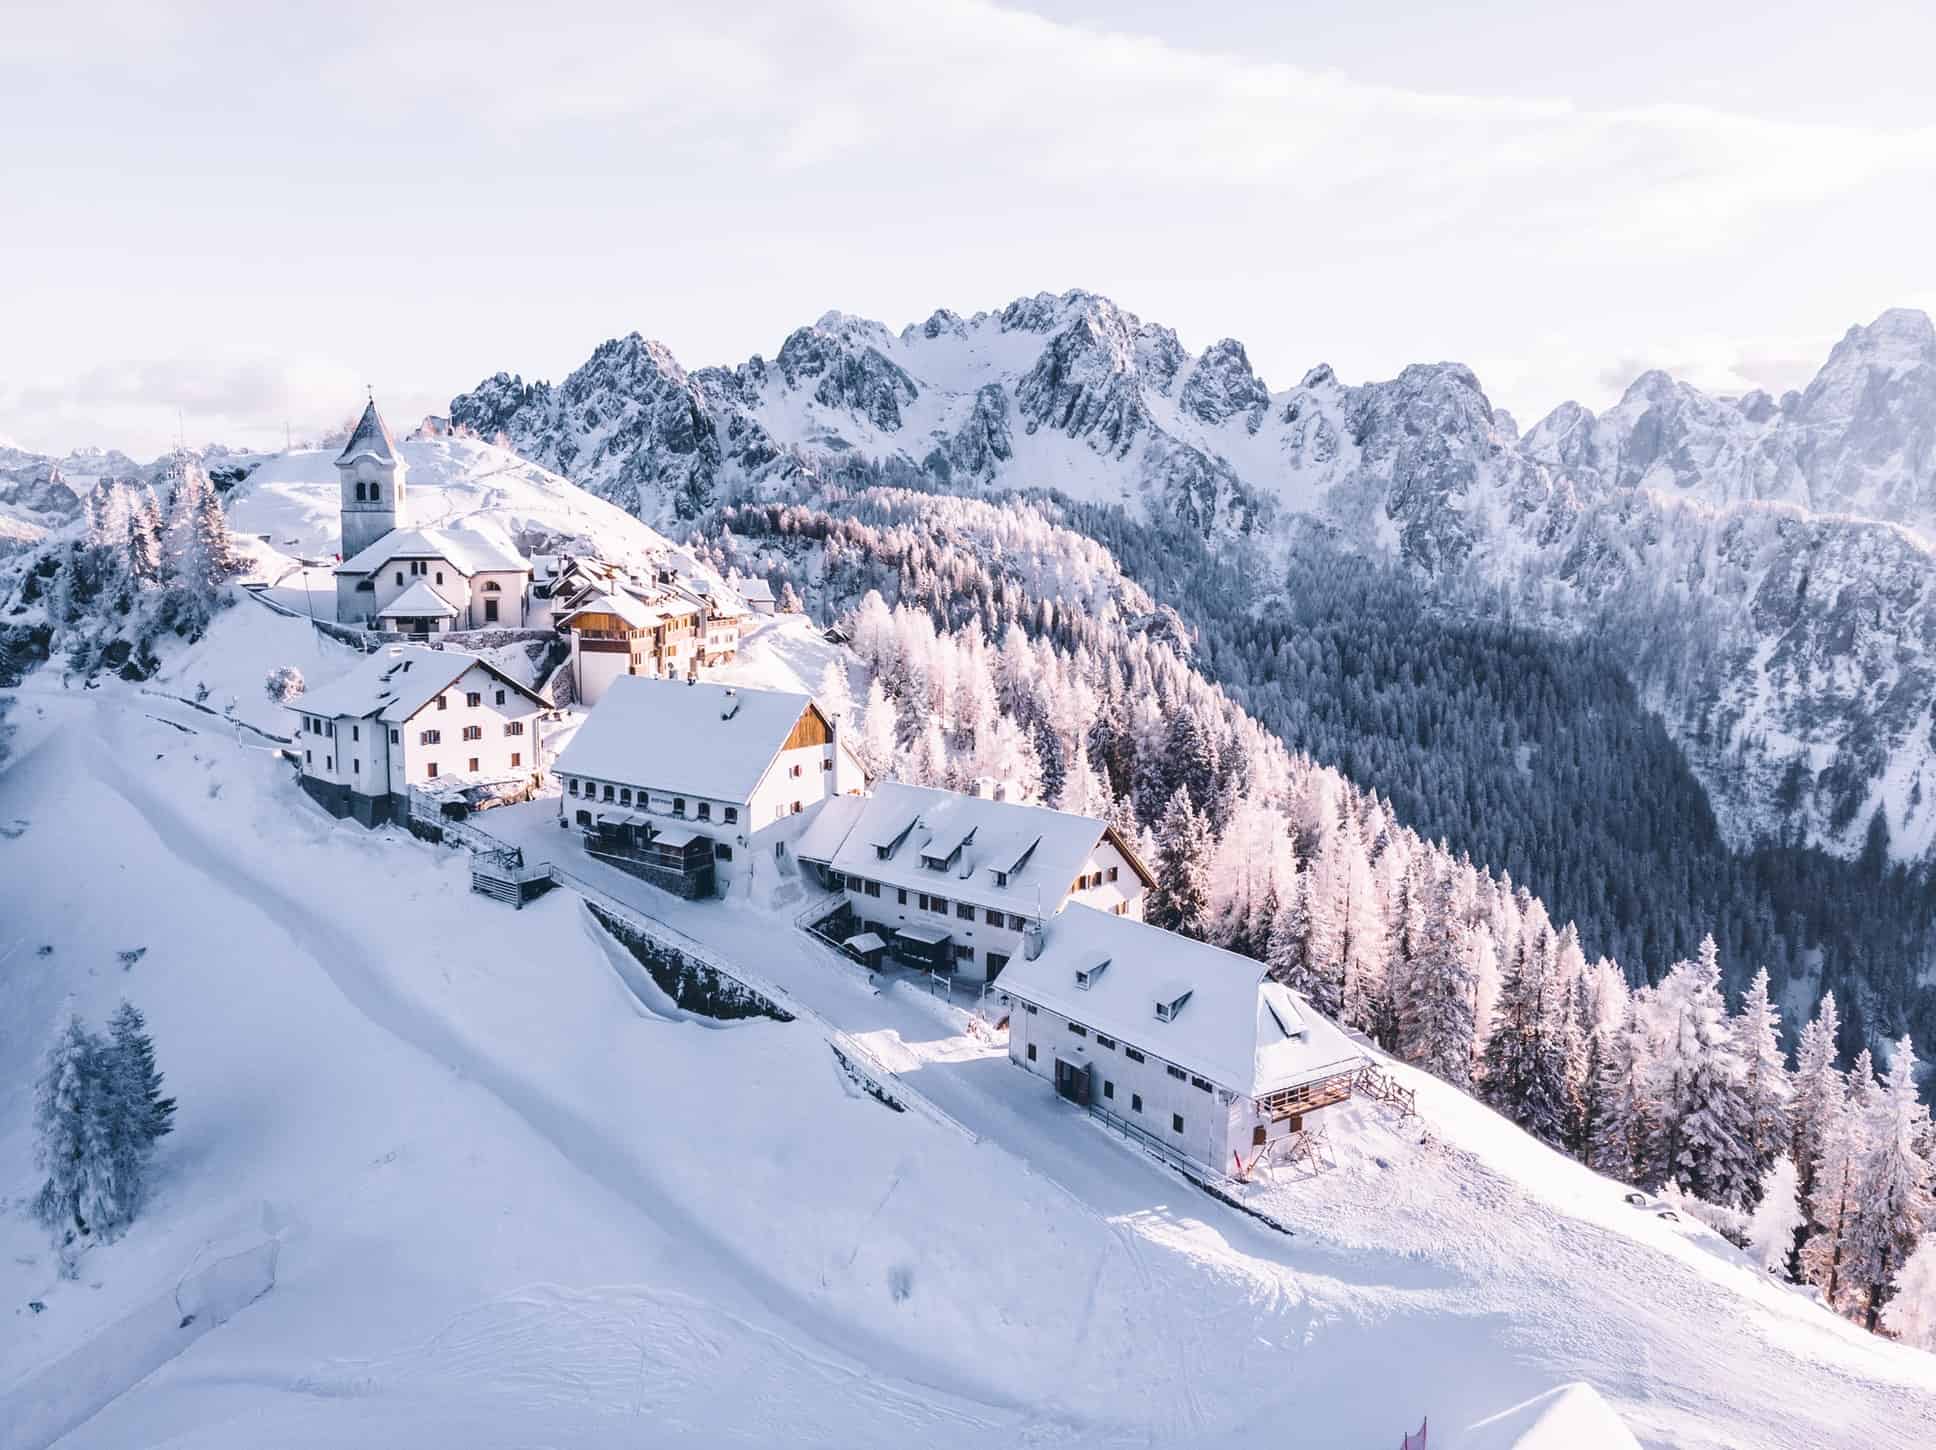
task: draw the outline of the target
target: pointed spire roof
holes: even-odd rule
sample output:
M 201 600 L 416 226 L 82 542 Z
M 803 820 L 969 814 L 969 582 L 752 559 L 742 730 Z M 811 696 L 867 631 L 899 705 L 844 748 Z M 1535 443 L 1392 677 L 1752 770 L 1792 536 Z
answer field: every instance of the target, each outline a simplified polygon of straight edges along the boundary
M 337 461 L 338 466 L 367 455 L 383 463 L 397 462 L 394 442 L 390 431 L 377 411 L 372 397 Z

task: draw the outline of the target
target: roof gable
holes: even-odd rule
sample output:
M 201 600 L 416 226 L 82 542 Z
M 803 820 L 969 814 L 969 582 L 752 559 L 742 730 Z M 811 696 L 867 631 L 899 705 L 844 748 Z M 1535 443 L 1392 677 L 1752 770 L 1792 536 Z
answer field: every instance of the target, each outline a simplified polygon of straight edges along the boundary
M 457 650 L 439 650 L 421 646 L 392 646 L 362 660 L 341 678 L 297 699 L 289 708 L 299 713 L 335 718 L 380 716 L 388 722 L 408 720 L 474 667 L 480 667 L 540 709 L 547 706 L 544 698 L 477 655 Z
M 439 558 L 466 577 L 489 571 L 530 573 L 530 564 L 506 543 L 481 532 L 461 526 L 445 528 L 394 529 L 336 567 L 337 574 L 370 574 L 397 558 Z

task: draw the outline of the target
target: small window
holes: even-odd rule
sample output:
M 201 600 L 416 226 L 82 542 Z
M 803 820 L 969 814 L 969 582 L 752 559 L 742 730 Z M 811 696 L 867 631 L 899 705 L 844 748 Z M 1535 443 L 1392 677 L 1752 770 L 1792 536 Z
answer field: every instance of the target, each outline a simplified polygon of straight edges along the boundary
M 1113 1081 L 1105 1080 L 1103 1086 L 1103 1095 L 1105 1099 L 1114 1099 L 1114 1086 Z
M 1036 1015 L 1038 1011 L 1037 1005 L 1028 1002 L 1025 1006 L 1028 1015 Z
M 389 743 L 394 745 L 400 743 L 400 731 L 396 728 L 391 728 L 389 732 Z
M 974 948 L 971 943 L 955 943 L 953 949 L 954 958 L 958 961 L 973 961 Z
M 481 693 L 473 691 L 466 693 L 466 705 L 473 708 L 478 707 L 481 703 Z
M 1025 920 L 1021 915 L 1010 914 L 1007 918 L 1008 929 L 1014 931 L 1020 931 L 1024 929 L 1026 924 Z
M 1071 1021 L 1066 1024 L 1069 1032 L 1079 1037 L 1087 1037 L 1088 1031 L 1086 1027 L 1076 1022 Z
M 823 758 L 821 765 L 822 772 L 831 772 L 834 767 L 834 761 L 830 758 Z
M 462 734 L 466 741 L 481 740 L 482 734 L 481 726 L 472 725 L 463 727 Z
M 360 725 L 352 724 L 352 741 L 360 741 Z
M 506 703 L 507 693 L 505 690 L 500 688 L 495 691 L 494 701 L 496 705 L 502 706 Z
M 1132 1062 L 1142 1063 L 1146 1060 L 1143 1052 L 1132 1047 L 1125 1047 L 1123 1051 L 1126 1058 Z
M 443 695 L 439 695 L 436 702 L 438 710 L 444 710 L 448 708 L 448 698 Z
M 1211 1091 L 1211 1084 L 1203 1078 L 1192 1075 L 1190 1079 L 1192 1086 L 1200 1090 L 1207 1093 Z
M 1098 1032 L 1095 1037 L 1095 1041 L 1098 1047 L 1113 1050 L 1118 1046 L 1116 1040 Z
M 1184 1131 L 1184 1120 L 1181 1114 L 1172 1113 L 1172 1129 L 1175 1134 L 1182 1134 Z
M 592 814 L 588 811 L 582 809 L 576 812 L 576 822 L 581 826 L 590 826 L 592 823 Z
M 789 767 L 789 778 L 799 778 L 802 773 L 802 768 L 800 764 L 796 763 Z
M 472 773 L 477 773 L 480 769 L 479 757 L 470 757 L 468 760 L 467 770 Z
M 441 743 L 441 731 L 436 729 L 428 729 L 420 732 L 420 745 L 435 745 Z
M 360 774 L 360 758 L 353 758 L 352 766 L 353 774 Z
M 1026 1045 L 1026 1052 L 1027 1060 L 1032 1062 L 1037 1060 L 1037 1048 L 1035 1044 L 1031 1043 Z
M 369 485 L 369 498 L 371 502 L 381 502 L 381 484 L 373 482 Z
M 905 906 L 908 902 L 908 892 L 904 889 L 897 889 L 897 904 Z
M 517 768 L 521 767 L 521 752 L 512 752 L 510 756 L 510 764 L 512 768 Z
M 797 815 L 803 811 L 803 802 L 796 800 L 791 804 L 791 813 Z
M 632 792 L 630 788 L 620 788 L 618 795 L 620 804 L 628 806 L 632 804 Z
M 880 883 L 873 881 L 868 881 L 864 883 L 865 889 L 865 894 L 872 897 L 878 898 L 881 893 L 881 888 Z
M 1115 866 L 1109 866 L 1106 872 L 1106 879 L 1111 882 L 1118 881 L 1119 868 Z
M 360 502 L 366 501 L 366 485 L 360 481 L 355 484 L 355 499 Z
M 715 843 L 715 858 L 722 861 L 729 861 L 733 859 L 731 847 L 724 843 Z
M 1003 913 L 991 910 L 984 910 L 985 924 L 996 927 L 1001 927 L 1004 923 L 1004 917 Z
M 738 809 L 733 806 L 725 806 L 723 814 L 724 821 L 729 824 L 736 823 L 738 819 Z
M 614 801 L 615 797 L 615 788 L 613 784 L 608 782 L 604 784 L 603 795 L 604 802 L 610 803 Z
M 508 737 L 521 736 L 524 732 L 524 722 L 520 720 L 505 722 L 503 734 Z
M 327 722 L 325 733 L 328 738 L 334 739 L 334 722 Z
M 1143 1111 L 1143 1101 L 1140 1094 L 1132 1093 L 1131 1098 L 1131 1108 L 1133 1112 L 1140 1113 Z
M 676 816 L 684 816 L 686 808 L 686 800 L 682 797 L 674 797 L 672 807 L 672 813 Z
M 395 575 L 395 582 L 397 586 L 402 586 L 405 577 L 401 571 L 397 571 Z
M 1169 1076 L 1178 1080 L 1187 1080 L 1188 1074 L 1182 1069 L 1173 1065 L 1168 1065 L 1166 1069 Z
M 440 585 L 444 583 L 443 573 L 441 570 L 437 570 L 435 576 L 435 582 Z
M 697 804 L 696 816 L 701 821 L 711 821 L 711 802 L 702 801 Z
M 305 763 L 313 765 L 313 751 L 305 749 Z
M 576 797 L 579 793 L 579 782 L 574 778 L 567 780 L 566 784 L 568 795 Z
M 429 762 L 426 766 L 426 779 L 433 779 L 437 777 L 439 773 L 437 762 Z
M 972 922 L 975 917 L 975 909 L 971 903 L 958 903 L 955 907 L 957 918 Z

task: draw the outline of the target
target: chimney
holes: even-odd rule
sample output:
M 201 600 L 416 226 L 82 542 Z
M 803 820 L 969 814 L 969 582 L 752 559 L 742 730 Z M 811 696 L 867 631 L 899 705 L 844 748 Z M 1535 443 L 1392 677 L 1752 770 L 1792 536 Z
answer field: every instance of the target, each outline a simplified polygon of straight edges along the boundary
M 974 778 L 973 785 L 973 793 L 976 798 L 986 800 L 994 799 L 994 783 L 993 778 L 985 775 Z
M 1023 929 L 1023 951 L 1026 960 L 1038 960 L 1045 945 L 1045 926 L 1040 920 L 1029 920 Z
M 731 720 L 736 714 L 739 707 L 736 691 L 731 687 L 727 687 L 723 693 L 721 709 L 721 720 Z

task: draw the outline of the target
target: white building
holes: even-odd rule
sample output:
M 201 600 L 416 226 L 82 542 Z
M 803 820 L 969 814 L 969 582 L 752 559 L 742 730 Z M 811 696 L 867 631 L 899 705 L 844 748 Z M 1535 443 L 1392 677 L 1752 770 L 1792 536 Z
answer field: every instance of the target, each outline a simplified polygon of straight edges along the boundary
M 302 788 L 336 816 L 352 816 L 367 826 L 407 817 L 410 789 L 457 778 L 478 783 L 534 781 L 540 771 L 539 715 L 548 707 L 543 699 L 484 660 L 461 651 L 394 645 L 363 660 L 343 677 L 305 695 L 288 708 L 297 716 Z
M 509 543 L 479 530 L 464 528 L 408 528 L 407 466 L 371 400 L 336 463 L 339 474 L 342 561 L 335 570 L 338 624 L 426 634 L 452 629 L 524 626 L 529 612 L 531 566 Z
M 1100 819 L 1029 805 L 885 781 L 864 804 L 823 812 L 796 845 L 797 858 L 821 871 L 825 883 L 843 893 L 860 926 L 889 941 L 898 957 L 976 981 L 994 981 L 1021 949 L 1026 928 L 1055 916 L 1070 901 L 1138 922 L 1154 879 L 1119 832 Z
M 1355 1042 L 1286 987 L 1265 979 L 1262 963 L 1144 924 L 1074 904 L 1045 924 L 1038 941 L 1005 971 L 999 987 L 1009 1006 L 1010 1061 L 1047 1081 L 1057 1092 L 1155 1144 L 1228 1174 L 1252 1162 L 1273 1143 L 1302 1130 L 1306 1115 L 1350 1096 L 1354 1077 L 1368 1060 Z
M 753 854 L 777 844 L 777 829 L 824 800 L 865 788 L 864 770 L 827 715 L 806 694 L 621 674 L 610 681 L 601 700 L 560 755 L 553 772 L 564 785 L 560 811 L 584 831 L 587 851 L 680 894 L 699 897 L 738 877 Z

